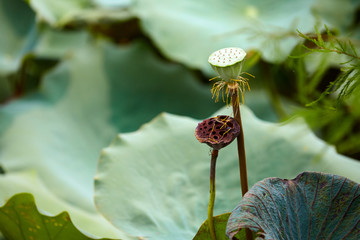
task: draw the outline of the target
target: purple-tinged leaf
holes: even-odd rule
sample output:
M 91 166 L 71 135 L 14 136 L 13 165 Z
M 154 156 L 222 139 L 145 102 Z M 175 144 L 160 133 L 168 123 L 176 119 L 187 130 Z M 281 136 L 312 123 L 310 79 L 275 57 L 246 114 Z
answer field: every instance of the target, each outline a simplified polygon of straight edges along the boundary
M 307 239 L 311 240 L 318 239 L 359 239 L 360 233 L 360 185 L 346 178 L 340 176 L 329 174 L 313 172 L 304 172 L 292 180 L 276 178 L 267 178 L 255 184 L 244 197 L 239 204 L 233 211 L 229 219 L 226 232 L 231 240 L 239 230 L 243 228 L 249 228 L 253 231 L 258 232 L 266 239 Z

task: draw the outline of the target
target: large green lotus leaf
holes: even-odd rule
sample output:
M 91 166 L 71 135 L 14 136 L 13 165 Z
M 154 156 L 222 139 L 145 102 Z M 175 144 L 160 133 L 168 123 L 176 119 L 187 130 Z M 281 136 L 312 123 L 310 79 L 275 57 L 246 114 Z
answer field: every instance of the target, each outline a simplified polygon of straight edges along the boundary
M 84 31 L 61 31 L 53 29 L 46 27 L 44 27 L 41 32 L 41 34 L 38 39 L 38 41 L 32 52 L 35 56 L 48 59 L 60 59 L 68 57 L 72 55 L 75 51 L 88 43 L 91 39 L 88 33 Z
M 49 238 L 39 236 L 35 237 L 34 234 L 45 234 L 41 229 L 42 224 L 40 220 L 48 219 L 53 225 L 56 221 L 60 230 L 61 218 L 52 220 L 48 217 L 35 212 L 33 199 L 35 198 L 36 206 L 42 213 L 54 215 L 58 215 L 66 209 L 70 215 L 71 220 L 75 223 L 75 227 L 88 230 L 91 229 L 91 235 L 88 231 L 87 235 L 92 236 L 92 235 L 115 238 L 128 239 L 124 234 L 110 224 L 95 211 L 88 211 L 65 201 L 54 194 L 52 190 L 46 187 L 34 171 L 22 171 L 24 172 L 8 173 L 0 175 L 0 206 L 4 205 L 9 198 L 11 203 L 11 209 L 7 206 L 0 208 L 0 231 L 10 239 L 23 239 L 13 235 L 22 233 L 28 237 L 25 239 L 31 239 L 29 234 L 32 234 L 33 238 L 39 240 L 44 239 L 48 240 Z M 79 238 L 79 232 L 75 230 L 73 224 L 69 222 L 63 227 L 63 232 L 70 231 L 75 231 Z M 33 211 L 24 213 L 20 208 L 23 203 L 32 205 L 30 208 L 23 208 L 27 211 Z M 14 195 L 23 192 L 32 192 L 33 196 L 26 194 Z M 48 228 L 48 231 L 57 231 L 55 229 Z M 64 238 L 63 239 L 80 239 L 78 238 Z M 69 215 L 62 213 L 68 219 Z M 14 215 L 15 211 L 20 214 Z M 29 227 L 32 230 L 29 232 Z
M 346 31 L 356 20 L 356 16 L 354 10 L 357 9 L 360 5 L 359 1 L 355 0 L 332 1 L 324 0 L 316 0 L 312 8 L 315 15 L 320 16 L 324 19 L 326 24 L 329 26 L 335 27 L 343 33 L 346 33 Z
M 54 217 L 47 216 L 42 214 L 37 210 L 34 198 L 31 194 L 22 193 L 15 195 L 4 205 L 0 209 L 0 229 L 7 239 L 24 239 L 22 238 L 33 240 L 69 239 L 88 240 L 92 239 L 81 233 L 72 223 L 68 213 L 64 212 Z
M 0 36 L 0 74 L 5 75 L 12 73 L 18 69 L 21 63 L 23 56 L 28 53 L 32 53 L 39 57 L 45 57 L 60 58 L 77 48 L 85 44 L 85 40 L 89 37 L 87 33 L 80 31 L 62 32 L 51 29 L 47 27 L 43 27 L 39 30 L 37 29 L 35 19 L 35 14 L 27 4 L 21 0 L 8 1 L 4 0 L 0 0 L 0 28 L 2 32 Z
M 86 23 L 93 22 L 98 22 L 106 20 L 114 21 L 125 20 L 131 15 L 125 8 L 132 2 L 128 0 L 119 0 L 115 1 L 109 0 L 64 0 L 60 1 L 52 0 L 28 0 L 29 3 L 36 13 L 39 19 L 43 20 L 55 27 L 59 27 L 76 22 Z
M 233 237 L 241 228 L 249 228 L 256 232 L 260 231 L 263 238 L 268 240 L 273 239 L 341 239 L 354 240 L 359 239 L 360 231 L 360 185 L 346 178 L 337 175 L 312 172 L 305 172 L 291 180 L 276 178 L 267 178 L 255 184 L 244 197 L 239 204 L 233 211 L 230 216 L 226 231 L 229 239 L 233 239 Z
M 0 38 L 0 102 L 7 100 L 14 94 L 15 88 L 18 84 L 14 78 L 16 71 L 19 71 L 21 65 L 24 66 L 24 57 L 28 54 L 33 54 L 35 58 L 47 58 L 49 57 L 57 59 L 61 58 L 70 53 L 74 49 L 84 44 L 87 35 L 83 32 L 60 32 L 44 27 L 37 30 L 35 19 L 35 14 L 27 4 L 22 0 L 6 1 L 8 0 L 0 0 L 0 27 L 1 31 Z M 26 75 L 29 72 L 33 71 L 34 68 L 29 67 L 22 69 L 22 75 Z M 26 84 L 31 84 L 32 79 L 22 77 L 22 81 L 26 81 Z M 22 88 L 26 91 L 26 87 Z M 15 77 L 17 80 L 19 77 Z
M 5 75 L 17 70 L 21 62 L 23 55 L 30 51 L 36 43 L 37 33 L 34 14 L 24 1 L 20 0 L 14 0 L 10 1 L 6 0 L 0 0 L 0 28 L 1 32 L 0 37 L 0 75 Z M 0 87 L 2 87 L 2 83 L 0 81 Z
M 105 8 L 118 8 L 127 7 L 134 1 L 132 0 L 93 0 L 93 1 L 97 6 Z
M 175 116 L 170 114 L 162 114 L 136 132 L 125 134 L 119 134 L 109 147 L 104 149 L 101 155 L 95 180 L 95 201 L 98 208 L 115 226 L 133 235 L 143 236 L 156 239 L 191 239 L 207 216 L 207 209 L 209 189 L 209 177 L 210 157 L 208 145 L 198 143 L 194 135 L 194 131 L 199 121 L 186 117 Z M 300 172 L 307 170 L 316 170 L 338 174 L 359 181 L 360 163 L 356 161 L 337 154 L 334 149 L 319 139 L 307 128 L 305 123 L 300 120 L 284 125 L 265 122 L 256 118 L 250 110 L 243 105 L 242 114 L 246 147 L 249 182 L 251 186 L 258 181 L 267 177 L 276 176 L 287 178 L 296 176 Z M 217 163 L 215 215 L 232 210 L 241 197 L 236 144 L 232 144 L 226 148 L 220 151 Z M 230 109 L 223 109 L 220 113 L 229 114 Z
M 143 29 L 153 40 L 166 56 L 189 66 L 209 71 L 209 65 L 207 59 L 210 53 L 224 47 L 237 46 L 246 49 L 257 49 L 262 53 L 265 60 L 272 62 L 276 62 L 284 60 L 299 40 L 297 36 L 296 29 L 305 33 L 314 31 L 315 19 L 311 12 L 312 6 L 318 1 L 312 0 L 297 1 L 277 0 L 268 1 L 264 0 L 249 1 L 217 0 L 208 1 L 204 0 L 195 1 L 189 0 L 180 1 L 172 0 L 137 0 L 132 6 L 134 13 L 138 15 L 142 22 Z M 355 3 L 349 3 L 353 8 L 344 8 L 337 6 L 332 18 L 336 21 L 336 16 L 341 15 L 354 16 Z M 326 1 L 326 5 L 334 6 L 336 1 Z M 325 11 L 328 15 L 329 11 Z
M 83 10 L 90 7 L 92 1 L 86 0 L 64 0 L 60 1 L 52 0 L 29 0 L 28 2 L 34 10 L 39 18 L 44 20 L 53 25 L 57 25 L 62 22 L 66 22 L 69 18 L 73 18 L 77 14 Z
M 105 42 L 100 42 L 94 45 L 90 43 L 74 52 L 71 56 L 46 76 L 40 92 L 10 103 L 0 109 L 0 163 L 8 173 L 28 169 L 35 169 L 44 183 L 56 196 L 73 205 L 92 213 L 96 211 L 93 201 L 93 179 L 100 150 L 109 144 L 117 132 L 124 132 L 136 130 L 140 125 L 156 116 L 160 112 L 165 111 L 197 117 L 204 117 L 217 109 L 217 104 L 212 104 L 209 89 L 199 84 L 194 76 L 182 66 L 163 62 L 149 49 L 148 45 L 140 42 L 125 46 L 120 48 Z M 91 233 L 92 229 L 84 229 Z
M 21 67 L 15 72 L 3 77 L 0 76 L 0 101 L 9 99 L 13 96 L 17 97 L 22 96 L 28 92 L 36 90 L 41 84 L 42 77 L 61 60 L 71 55 L 74 51 L 76 49 L 84 45 L 90 37 L 86 32 L 80 31 L 62 32 L 46 28 L 42 28 L 39 32 L 38 40 L 31 52 L 23 57 Z

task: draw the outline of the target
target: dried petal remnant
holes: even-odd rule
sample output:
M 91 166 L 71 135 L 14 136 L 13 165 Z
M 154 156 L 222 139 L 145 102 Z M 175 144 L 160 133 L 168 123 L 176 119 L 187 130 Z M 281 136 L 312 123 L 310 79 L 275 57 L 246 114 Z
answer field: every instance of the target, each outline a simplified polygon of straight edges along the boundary
M 208 144 L 211 147 L 216 150 L 218 150 L 230 144 L 240 133 L 240 127 L 236 120 L 229 116 L 223 115 L 219 115 L 219 116 L 207 119 L 198 124 L 195 131 L 195 135 L 199 142 Z

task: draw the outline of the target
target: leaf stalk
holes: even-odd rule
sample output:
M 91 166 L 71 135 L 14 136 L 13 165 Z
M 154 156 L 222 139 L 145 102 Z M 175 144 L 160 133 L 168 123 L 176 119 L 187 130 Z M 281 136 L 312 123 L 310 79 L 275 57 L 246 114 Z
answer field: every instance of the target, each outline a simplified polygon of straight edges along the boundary
M 208 221 L 211 240 L 216 240 L 215 226 L 214 225 L 213 212 L 215 201 L 215 178 L 216 162 L 218 155 L 218 150 L 213 149 L 211 154 L 211 158 L 210 177 L 210 193 L 208 209 Z
M 239 90 L 238 82 L 237 84 L 236 82 L 229 86 L 229 87 L 231 94 L 231 99 L 234 117 L 240 126 L 240 133 L 237 138 L 238 159 L 239 159 L 240 180 L 242 193 L 242 196 L 246 195 L 245 194 L 248 190 L 248 186 L 247 171 L 246 162 L 245 145 L 243 131 L 241 116 L 240 111 Z M 252 240 L 252 232 L 248 229 L 246 229 L 246 239 L 248 240 Z

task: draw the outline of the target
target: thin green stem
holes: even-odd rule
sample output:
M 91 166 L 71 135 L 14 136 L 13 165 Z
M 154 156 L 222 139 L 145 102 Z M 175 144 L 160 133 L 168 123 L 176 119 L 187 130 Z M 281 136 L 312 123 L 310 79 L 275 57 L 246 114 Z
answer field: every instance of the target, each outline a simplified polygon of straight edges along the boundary
M 342 51 L 341 51 L 337 49 L 333 49 L 322 46 L 318 46 L 319 49 L 325 50 L 336 53 L 341 54 L 343 54 L 356 59 L 360 60 L 360 57 L 356 55 Z
M 216 240 L 216 236 L 215 231 L 213 216 L 213 212 L 215 201 L 215 176 L 216 162 L 218 154 L 218 150 L 213 149 L 212 151 L 211 158 L 210 177 L 210 193 L 208 209 L 208 221 L 211 240 Z
M 229 88 L 231 92 L 231 96 L 233 112 L 235 120 L 237 121 L 240 126 L 240 133 L 238 137 L 237 138 L 237 144 L 239 163 L 240 176 L 240 180 L 242 192 L 243 197 L 248 190 L 247 170 L 246 165 L 245 145 L 244 140 L 244 139 L 242 123 L 240 111 L 239 90 L 238 83 L 234 83 L 231 87 L 230 85 Z M 248 240 L 252 240 L 252 232 L 248 229 L 246 229 L 246 239 Z

